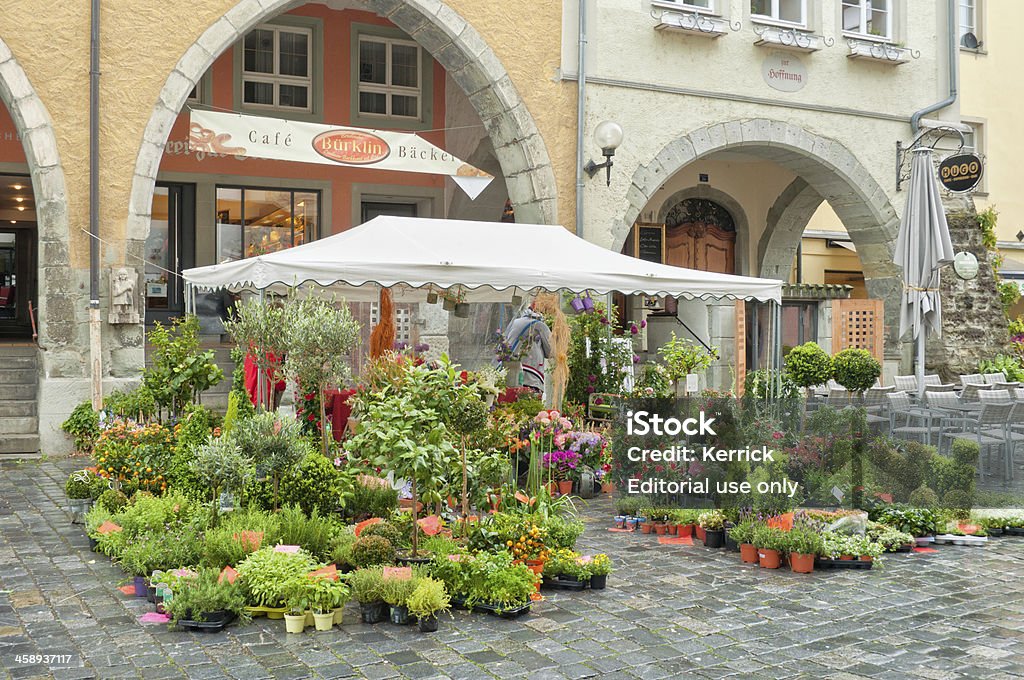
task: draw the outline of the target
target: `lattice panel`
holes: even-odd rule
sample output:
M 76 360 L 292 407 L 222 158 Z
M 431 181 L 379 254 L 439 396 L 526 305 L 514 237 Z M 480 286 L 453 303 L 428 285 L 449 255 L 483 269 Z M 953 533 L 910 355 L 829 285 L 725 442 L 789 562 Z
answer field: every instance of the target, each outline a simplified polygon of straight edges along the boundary
M 884 320 L 884 304 L 882 300 L 834 300 L 833 305 L 833 353 L 849 348 L 867 349 L 879 362 L 883 362 Z

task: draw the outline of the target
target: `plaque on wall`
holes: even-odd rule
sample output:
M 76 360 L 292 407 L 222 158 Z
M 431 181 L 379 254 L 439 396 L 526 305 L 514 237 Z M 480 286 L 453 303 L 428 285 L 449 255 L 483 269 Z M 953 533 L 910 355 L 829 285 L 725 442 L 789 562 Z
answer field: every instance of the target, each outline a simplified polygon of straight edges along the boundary
M 634 246 L 633 251 L 635 257 L 651 262 L 664 263 L 665 249 L 665 225 L 661 223 L 647 223 L 637 222 L 634 227 Z

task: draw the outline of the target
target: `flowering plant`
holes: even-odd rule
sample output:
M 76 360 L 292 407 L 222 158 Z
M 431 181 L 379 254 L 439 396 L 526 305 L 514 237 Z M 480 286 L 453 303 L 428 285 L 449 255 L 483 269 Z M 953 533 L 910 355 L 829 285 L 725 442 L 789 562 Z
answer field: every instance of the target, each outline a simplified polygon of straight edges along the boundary
M 494 349 L 496 359 L 501 363 L 521 361 L 522 357 L 525 356 L 531 347 L 533 334 L 529 333 L 524 334 L 519 343 L 514 350 L 505 337 L 504 330 L 500 328 L 495 331 Z
M 606 438 L 601 433 L 594 431 L 574 431 L 567 434 L 561 443 L 555 437 L 555 443 L 579 454 L 582 464 L 596 470 L 609 460 L 606 452 L 608 443 Z
M 579 453 L 569 450 L 559 450 L 550 452 L 543 455 L 542 464 L 544 468 L 548 470 L 551 475 L 555 480 L 562 481 L 573 479 L 576 475 L 580 462 Z
M 170 463 L 172 439 L 171 432 L 159 423 L 139 424 L 133 421 L 116 418 L 101 432 L 93 450 L 93 457 L 97 465 L 98 474 L 117 483 L 131 482 L 148 491 L 160 493 L 166 489 L 167 485 L 163 475 Z

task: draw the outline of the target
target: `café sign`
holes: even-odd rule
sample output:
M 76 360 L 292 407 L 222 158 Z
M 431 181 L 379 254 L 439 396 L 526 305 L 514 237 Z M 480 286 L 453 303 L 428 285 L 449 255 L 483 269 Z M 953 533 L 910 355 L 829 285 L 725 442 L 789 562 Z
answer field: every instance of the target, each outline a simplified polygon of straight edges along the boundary
M 198 153 L 324 164 L 338 166 L 447 175 L 472 199 L 476 198 L 494 178 L 490 175 L 413 133 L 388 131 L 327 125 L 232 113 L 192 110 L 190 114 L 189 152 Z
M 946 190 L 956 193 L 963 193 L 973 190 L 980 181 L 983 173 L 983 163 L 979 156 L 972 153 L 959 153 L 947 157 L 938 165 L 938 179 Z

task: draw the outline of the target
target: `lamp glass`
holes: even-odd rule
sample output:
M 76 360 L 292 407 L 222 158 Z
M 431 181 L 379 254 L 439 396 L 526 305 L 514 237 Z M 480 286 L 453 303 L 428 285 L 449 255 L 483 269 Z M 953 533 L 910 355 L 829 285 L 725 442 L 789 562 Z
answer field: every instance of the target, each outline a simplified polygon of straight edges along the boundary
M 623 141 L 623 131 L 620 125 L 613 121 L 602 121 L 596 128 L 594 134 L 594 140 L 602 150 L 616 150 Z

